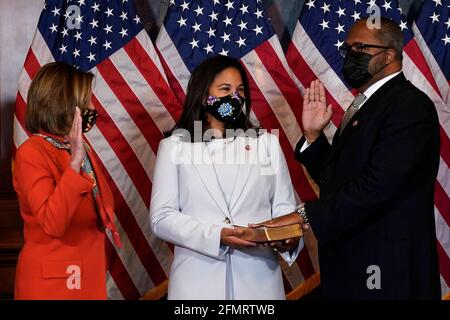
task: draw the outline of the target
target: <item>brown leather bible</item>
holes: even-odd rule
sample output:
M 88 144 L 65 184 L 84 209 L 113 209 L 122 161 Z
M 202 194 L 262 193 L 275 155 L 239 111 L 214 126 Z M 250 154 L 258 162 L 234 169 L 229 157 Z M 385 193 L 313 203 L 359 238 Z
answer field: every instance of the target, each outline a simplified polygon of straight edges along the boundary
M 239 238 L 249 241 L 256 242 L 266 242 L 283 240 L 287 239 L 300 237 L 303 235 L 302 230 L 300 224 L 295 224 L 279 227 L 266 227 L 264 226 L 256 228 L 250 228 L 238 226 L 234 226 L 244 230 L 244 234 Z

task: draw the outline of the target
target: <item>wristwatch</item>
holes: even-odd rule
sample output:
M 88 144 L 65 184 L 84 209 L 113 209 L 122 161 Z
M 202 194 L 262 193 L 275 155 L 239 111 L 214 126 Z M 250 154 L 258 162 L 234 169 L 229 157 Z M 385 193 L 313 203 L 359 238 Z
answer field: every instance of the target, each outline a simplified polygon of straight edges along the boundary
M 304 224 L 309 224 L 309 221 L 307 217 L 305 207 L 305 203 L 302 203 L 297 206 L 296 206 L 295 210 L 303 219 L 304 220 Z

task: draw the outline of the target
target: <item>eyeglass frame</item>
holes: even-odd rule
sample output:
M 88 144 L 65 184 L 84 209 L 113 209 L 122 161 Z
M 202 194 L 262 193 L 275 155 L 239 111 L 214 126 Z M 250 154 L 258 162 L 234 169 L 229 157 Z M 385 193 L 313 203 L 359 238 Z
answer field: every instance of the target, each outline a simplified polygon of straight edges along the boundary
M 341 56 L 345 58 L 349 51 L 351 50 L 355 52 L 360 53 L 364 52 L 365 49 L 370 48 L 376 48 L 388 50 L 393 48 L 385 46 L 370 44 L 368 44 L 356 42 L 357 43 L 355 43 L 351 45 L 345 43 L 339 48 L 339 52 Z M 353 48 L 355 45 L 359 45 L 361 47 L 357 50 L 353 50 Z M 345 54 L 342 53 L 345 51 Z

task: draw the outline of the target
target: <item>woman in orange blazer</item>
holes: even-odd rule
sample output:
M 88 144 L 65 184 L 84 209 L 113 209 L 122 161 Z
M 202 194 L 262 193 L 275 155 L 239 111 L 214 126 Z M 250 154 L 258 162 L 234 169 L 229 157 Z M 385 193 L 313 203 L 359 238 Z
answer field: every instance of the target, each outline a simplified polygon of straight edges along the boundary
M 92 74 L 78 71 L 73 67 L 60 62 L 56 62 L 44 66 L 33 79 L 28 93 L 26 119 L 26 127 L 33 135 L 18 148 L 15 159 L 14 186 L 18 196 L 22 216 L 24 220 L 24 246 L 20 254 L 16 271 L 15 299 L 106 299 L 106 277 L 105 230 L 109 229 L 116 244 L 120 247 L 120 240 L 114 225 L 113 212 L 114 208 L 113 197 L 105 179 L 95 161 L 90 147 L 84 142 L 82 132 L 86 132 L 94 125 L 97 113 L 91 101 Z

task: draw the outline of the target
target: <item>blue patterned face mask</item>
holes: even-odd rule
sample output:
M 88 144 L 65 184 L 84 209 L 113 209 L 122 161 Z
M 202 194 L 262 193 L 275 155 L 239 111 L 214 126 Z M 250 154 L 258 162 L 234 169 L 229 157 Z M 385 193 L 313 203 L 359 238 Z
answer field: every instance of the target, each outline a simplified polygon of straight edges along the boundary
M 229 95 L 223 97 L 209 96 L 206 102 L 206 110 L 211 114 L 218 120 L 228 124 L 234 123 L 239 117 L 242 111 L 245 102 L 245 98 L 241 97 L 237 92 L 234 92 Z

